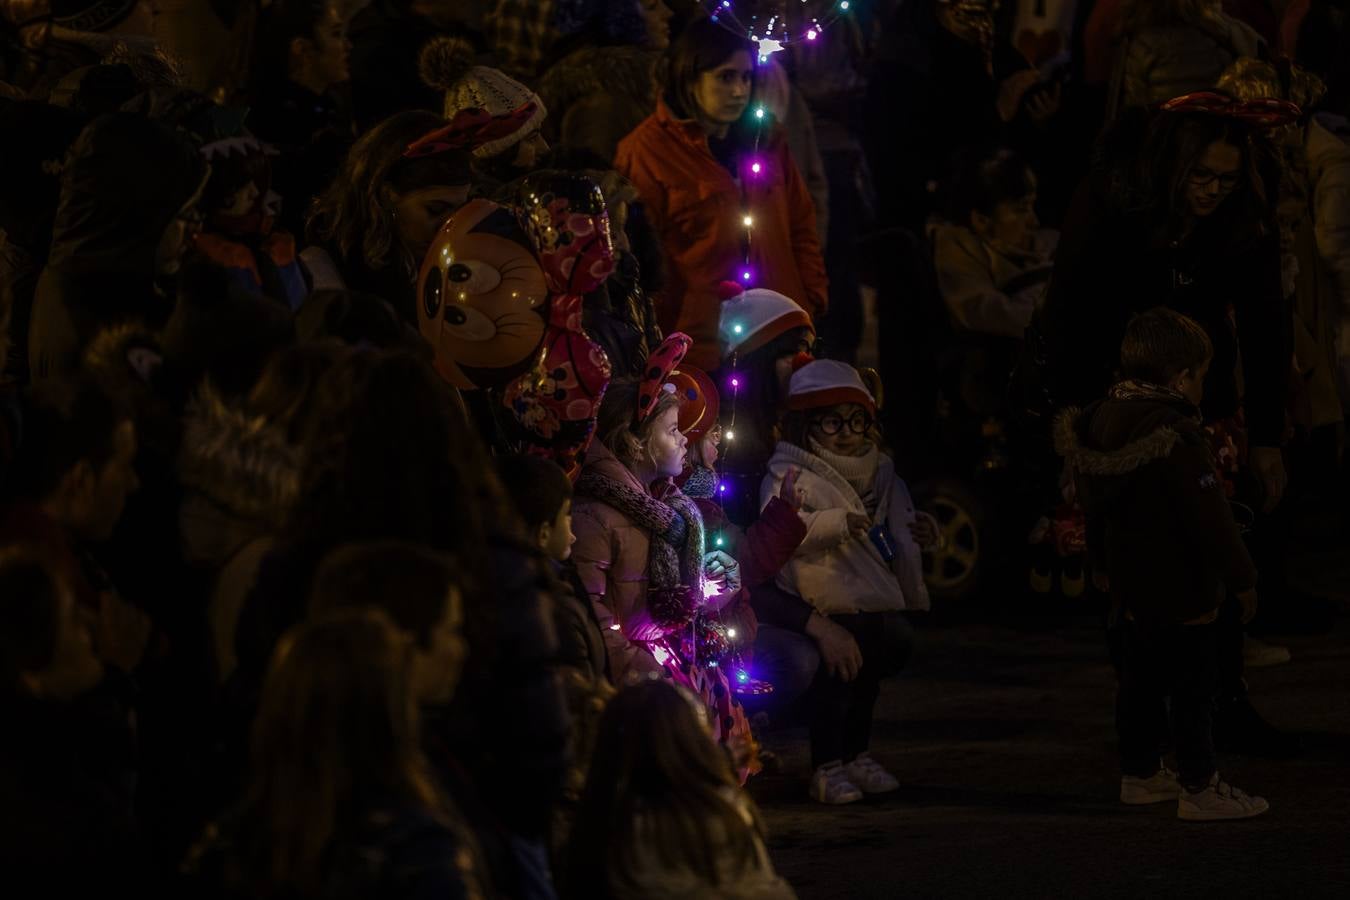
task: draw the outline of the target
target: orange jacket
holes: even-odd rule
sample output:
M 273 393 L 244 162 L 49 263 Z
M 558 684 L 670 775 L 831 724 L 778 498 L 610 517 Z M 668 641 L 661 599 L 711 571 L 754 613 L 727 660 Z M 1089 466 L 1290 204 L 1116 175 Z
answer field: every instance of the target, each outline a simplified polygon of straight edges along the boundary
M 745 268 L 742 248 L 746 230 L 743 220 L 748 212 L 752 218 L 749 286 L 772 289 L 795 300 L 816 319 L 826 311 L 829 286 L 815 229 L 815 214 L 808 190 L 780 134 L 772 135 L 754 158 L 741 161 L 741 182 L 748 185 L 746 209 L 736 179 L 710 152 L 705 133 L 695 121 L 677 119 L 662 100 L 654 113 L 619 143 L 614 167 L 637 187 L 649 216 L 661 238 L 668 265 L 667 282 L 656 302 L 662 328 L 686 332 L 695 342 L 684 362 L 710 372 L 719 367 L 718 325 L 720 302 L 716 287 L 724 280 L 740 281 Z M 749 168 L 756 160 L 762 167 L 758 174 Z

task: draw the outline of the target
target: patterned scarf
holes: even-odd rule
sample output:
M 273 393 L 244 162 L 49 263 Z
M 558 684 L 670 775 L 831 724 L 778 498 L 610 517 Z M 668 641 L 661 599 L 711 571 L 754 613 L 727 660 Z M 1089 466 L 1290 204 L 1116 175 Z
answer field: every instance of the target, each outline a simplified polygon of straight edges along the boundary
M 576 485 L 577 494 L 602 502 L 616 509 L 649 533 L 648 586 L 648 609 L 656 623 L 673 631 L 689 624 L 702 602 L 702 577 L 705 542 L 703 523 L 695 503 L 672 484 L 661 487 L 658 498 L 590 470 L 583 472 Z
M 715 499 L 716 490 L 719 478 L 716 471 L 708 467 L 700 465 L 694 465 L 690 474 L 681 488 L 682 493 L 689 498 L 710 500 Z

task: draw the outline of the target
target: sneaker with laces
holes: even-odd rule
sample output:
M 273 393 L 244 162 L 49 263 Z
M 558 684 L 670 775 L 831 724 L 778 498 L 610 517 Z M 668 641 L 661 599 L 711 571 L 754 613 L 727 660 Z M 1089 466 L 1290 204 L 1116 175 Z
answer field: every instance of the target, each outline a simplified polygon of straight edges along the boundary
M 898 789 L 899 783 L 897 779 L 883 768 L 867 753 L 863 753 L 845 766 L 844 770 L 848 780 L 866 793 L 872 794 L 889 792 Z
M 812 798 L 824 804 L 839 805 L 855 802 L 862 799 L 863 795 L 862 791 L 850 781 L 840 761 L 834 761 L 818 767 L 811 780 L 809 793 Z
M 1250 818 L 1268 811 L 1269 805 L 1264 798 L 1251 796 L 1221 780 L 1216 772 L 1207 787 L 1202 791 L 1193 793 L 1183 789 L 1178 802 L 1178 818 L 1191 821 L 1217 821 Z
M 1133 776 L 1123 776 L 1121 780 L 1120 797 L 1121 802 L 1130 805 L 1144 805 L 1175 800 L 1183 791 L 1177 780 L 1176 773 L 1162 766 L 1159 771 L 1148 778 Z

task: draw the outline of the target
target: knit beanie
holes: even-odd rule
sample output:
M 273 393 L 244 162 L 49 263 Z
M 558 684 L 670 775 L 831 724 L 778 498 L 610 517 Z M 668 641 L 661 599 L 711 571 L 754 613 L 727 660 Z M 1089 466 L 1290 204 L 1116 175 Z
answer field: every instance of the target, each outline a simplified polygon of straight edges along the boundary
M 476 108 L 485 110 L 493 116 L 504 116 L 532 103 L 535 111 L 514 132 L 483 144 L 474 150 L 474 155 L 482 159 L 493 158 L 506 152 L 540 127 L 547 114 L 545 105 L 536 93 L 497 69 L 474 64 L 475 54 L 473 46 L 462 38 L 442 36 L 430 40 L 420 53 L 419 66 L 422 79 L 428 86 L 445 91 L 444 115 L 447 120 L 464 110 Z
M 101 32 L 118 24 L 129 15 L 139 0 L 52 0 L 50 6 L 52 23 L 75 31 L 88 32 Z
M 690 366 L 682 365 L 672 372 L 667 382 L 673 384 L 680 401 L 678 416 L 678 426 L 680 431 L 685 434 L 691 444 L 695 443 L 718 423 L 720 399 L 715 385 L 709 376 L 701 370 Z
M 806 410 L 851 403 L 862 405 L 874 416 L 876 412 L 875 401 L 856 370 L 848 364 L 835 360 L 813 360 L 793 373 L 789 383 L 787 406 L 789 410 Z
M 806 328 L 815 332 L 809 314 L 790 298 L 771 290 L 760 288 L 743 290 L 733 282 L 722 282 L 721 291 L 722 301 L 718 334 L 725 358 L 735 353 L 744 356 L 765 345 L 793 329 Z

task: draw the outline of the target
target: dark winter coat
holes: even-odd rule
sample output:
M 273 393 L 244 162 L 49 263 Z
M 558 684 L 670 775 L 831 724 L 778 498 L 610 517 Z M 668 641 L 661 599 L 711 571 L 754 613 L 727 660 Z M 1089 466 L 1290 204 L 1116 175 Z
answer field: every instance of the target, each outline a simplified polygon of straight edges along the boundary
M 136 763 L 136 743 L 129 716 L 135 699 L 129 679 L 110 674 L 97 688 L 71 702 L 41 702 L 24 697 L 0 701 L 0 727 L 6 736 L 0 745 L 0 865 L 4 866 L 7 893 L 13 896 L 80 897 L 115 884 L 134 893 L 146 884 L 146 860 L 133 810 Z
M 376 897 L 403 900 L 434 897 L 449 900 L 471 900 L 485 896 L 470 843 L 461 832 L 428 812 L 405 803 L 373 804 L 350 832 L 335 840 L 327 852 L 320 886 L 313 896 L 317 900 L 353 900 Z M 193 850 L 186 867 L 191 895 L 209 900 L 243 900 L 264 895 L 255 873 L 249 872 L 241 844 L 243 824 L 236 817 L 211 827 L 203 843 Z M 299 892 L 283 891 L 266 896 L 299 900 Z
M 1256 584 L 1256 570 L 1237 529 L 1196 410 L 1185 402 L 1170 403 L 1155 399 L 1107 400 L 1086 411 L 1067 410 L 1056 423 L 1056 448 L 1071 467 L 1087 514 L 1089 552 L 1110 578 L 1112 599 L 1142 623 L 1177 624 L 1197 620 L 1219 609 L 1226 591 L 1241 592 Z
M 335 178 L 356 136 L 353 119 L 345 101 L 334 93 L 318 95 L 288 80 L 257 99 L 247 118 L 248 129 L 259 139 L 274 147 L 280 153 L 273 161 L 272 190 L 281 196 L 280 229 L 302 236 L 310 205 Z
M 1183 244 L 1159 238 L 1146 215 L 1120 212 L 1113 199 L 1095 181 L 1080 188 L 1064 227 L 1042 316 L 1051 372 L 1051 391 L 1059 406 L 1084 405 L 1102 396 L 1114 380 L 1121 340 L 1131 316 L 1161 305 L 1191 317 L 1207 331 L 1215 352 L 1204 388 L 1203 413 L 1207 422 L 1229 418 L 1244 408 L 1252 446 L 1277 447 L 1282 441 L 1286 392 L 1292 357 L 1291 316 L 1283 295 L 1278 234 L 1272 224 L 1262 236 L 1235 236 L 1225 222 L 1223 206 L 1200 224 Z
M 190 143 L 165 126 L 128 112 L 101 117 L 85 129 L 72 147 L 63 176 L 60 201 L 47 266 L 38 282 L 29 334 L 29 362 L 34 380 L 73 370 L 86 344 L 102 327 L 137 319 L 154 328 L 165 324 L 173 303 L 156 285 L 156 251 L 162 235 L 203 182 L 207 172 L 206 164 Z

